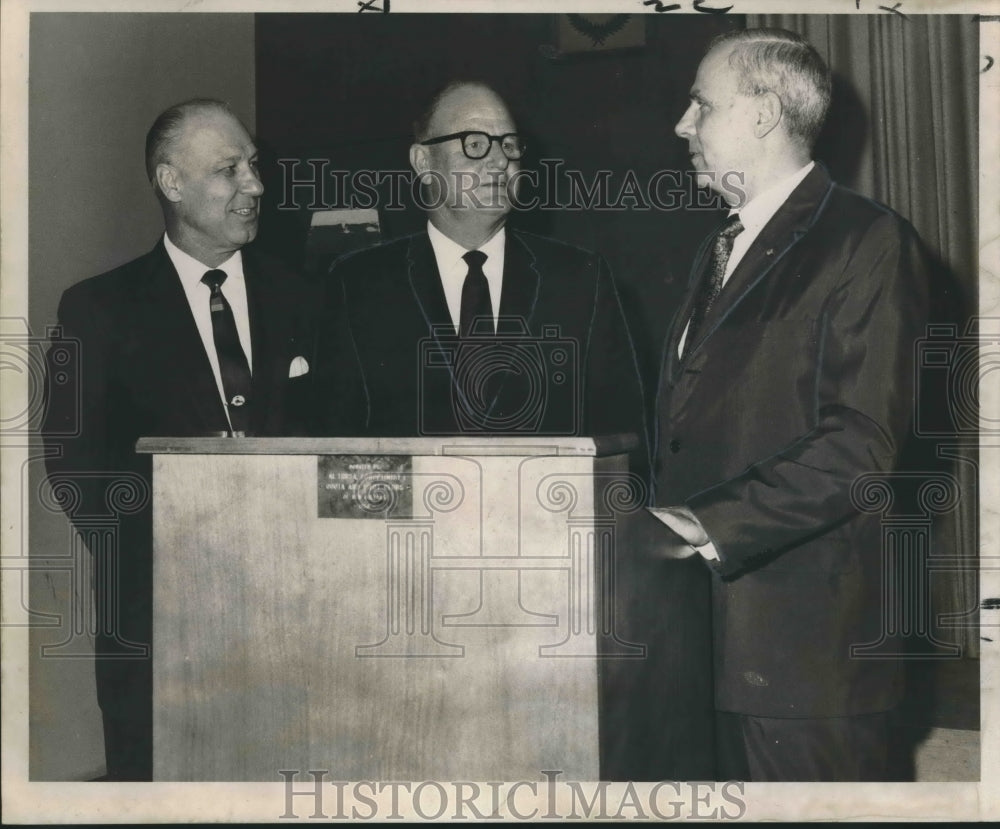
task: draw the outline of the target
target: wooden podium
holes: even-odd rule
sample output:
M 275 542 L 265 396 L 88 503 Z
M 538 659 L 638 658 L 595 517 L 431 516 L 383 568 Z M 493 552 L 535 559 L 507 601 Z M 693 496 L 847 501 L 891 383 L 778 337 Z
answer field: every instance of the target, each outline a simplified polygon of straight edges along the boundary
M 604 657 L 642 658 L 643 645 L 621 640 L 613 628 L 614 559 L 618 519 L 641 509 L 647 499 L 642 483 L 626 473 L 627 438 L 466 437 L 398 439 L 143 438 L 136 449 L 154 456 L 154 780 L 280 782 L 279 770 L 327 769 L 332 780 L 541 780 L 543 770 L 561 770 L 565 781 L 599 779 L 599 664 Z

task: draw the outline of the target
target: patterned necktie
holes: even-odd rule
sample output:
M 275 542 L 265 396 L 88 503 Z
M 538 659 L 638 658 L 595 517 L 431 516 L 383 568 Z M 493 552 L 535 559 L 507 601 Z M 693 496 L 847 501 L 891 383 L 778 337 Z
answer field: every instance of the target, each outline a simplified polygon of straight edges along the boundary
M 684 345 L 682 357 L 686 357 L 695 341 L 700 328 L 711 307 L 721 292 L 724 276 L 735 238 L 744 228 L 737 214 L 733 214 L 715 239 L 712 257 L 698 287 Z
M 246 433 L 249 423 L 249 404 L 251 384 L 251 373 L 247 359 L 240 342 L 233 311 L 220 289 L 227 277 L 226 271 L 210 269 L 200 280 L 211 289 L 210 305 L 213 335 L 230 422 L 233 433 Z
M 493 315 L 488 282 L 482 267 L 488 256 L 477 250 L 471 250 L 464 254 L 463 258 L 468 265 L 468 272 L 464 281 L 461 298 L 459 336 L 466 339 L 473 331 L 473 323 L 478 318 L 488 318 L 490 328 L 483 322 L 476 329 L 476 333 L 492 332 Z

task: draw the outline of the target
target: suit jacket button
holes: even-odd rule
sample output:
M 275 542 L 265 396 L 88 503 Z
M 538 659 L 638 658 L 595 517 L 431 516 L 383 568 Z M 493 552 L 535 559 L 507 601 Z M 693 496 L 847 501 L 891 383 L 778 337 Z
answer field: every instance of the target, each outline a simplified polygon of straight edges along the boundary
M 670 451 L 675 454 L 680 452 L 681 446 L 680 441 L 676 439 L 670 440 L 669 447 Z

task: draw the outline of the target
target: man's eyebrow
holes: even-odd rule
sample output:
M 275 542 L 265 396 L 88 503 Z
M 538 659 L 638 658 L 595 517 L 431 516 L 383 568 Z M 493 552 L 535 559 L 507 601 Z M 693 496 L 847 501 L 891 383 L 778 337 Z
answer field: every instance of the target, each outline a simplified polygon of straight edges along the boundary
M 234 152 L 219 159 L 219 164 L 223 164 L 238 163 L 244 156 L 242 152 Z M 249 161 L 257 158 L 259 151 L 255 148 L 253 152 L 248 157 Z

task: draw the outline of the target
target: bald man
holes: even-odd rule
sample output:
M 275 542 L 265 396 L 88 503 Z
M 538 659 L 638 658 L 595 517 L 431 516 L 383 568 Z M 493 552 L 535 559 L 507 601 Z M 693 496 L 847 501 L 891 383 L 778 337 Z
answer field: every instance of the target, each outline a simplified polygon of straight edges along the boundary
M 53 384 L 43 429 L 51 451 L 47 464 L 53 487 L 74 489 L 79 499 L 67 501 L 68 515 L 87 541 L 94 559 L 98 630 L 95 637 L 97 692 L 103 718 L 108 780 L 151 780 L 152 770 L 151 613 L 152 508 L 144 494 L 150 491 L 151 457 L 134 453 L 135 442 L 141 436 L 278 435 L 296 432 L 292 401 L 308 374 L 304 345 L 310 338 L 306 314 L 310 304 L 304 281 L 244 247 L 256 238 L 262 185 L 257 171 L 257 150 L 248 132 L 224 102 L 202 98 L 170 107 L 155 120 L 146 139 L 146 172 L 162 209 L 166 231 L 150 252 L 107 273 L 79 282 L 64 293 L 58 311 L 63 338 L 78 340 L 78 366 L 50 365 L 50 372 L 74 370 L 81 379 L 78 389 Z M 122 484 L 139 494 L 135 510 L 119 517 L 117 537 L 100 544 L 87 536 L 87 519 L 106 514 L 109 494 Z
M 458 82 L 437 93 L 416 125 L 409 161 L 422 183 L 421 199 L 428 221 L 424 232 L 345 257 L 334 264 L 329 285 L 329 320 L 317 356 L 326 403 L 318 430 L 324 434 L 395 436 L 476 434 L 595 435 L 631 432 L 640 444 L 633 454 L 635 472 L 647 475 L 646 431 L 636 359 L 614 280 L 604 260 L 591 252 L 507 228 L 506 223 L 516 196 L 516 178 L 526 149 L 505 101 L 492 89 L 480 83 Z M 518 353 L 532 365 L 490 372 L 489 347 L 498 343 L 536 343 Z M 569 363 L 556 363 L 565 354 Z
M 642 394 L 635 356 L 614 279 L 604 260 L 594 253 L 508 227 L 517 175 L 527 151 L 504 99 L 483 83 L 452 83 L 435 96 L 416 126 L 409 162 L 422 181 L 427 224 L 425 231 L 344 257 L 333 265 L 315 372 L 323 402 L 319 434 L 383 436 L 490 434 L 599 436 L 629 432 L 638 440 L 629 460 L 632 472 L 645 479 L 647 464 Z M 628 640 L 646 645 L 646 659 L 610 659 L 601 661 L 601 774 L 604 779 L 704 779 L 713 773 L 706 733 L 712 729 L 708 662 L 710 643 L 689 620 L 709 611 L 706 575 L 688 562 L 651 561 L 635 539 L 619 544 L 616 562 L 616 630 Z

